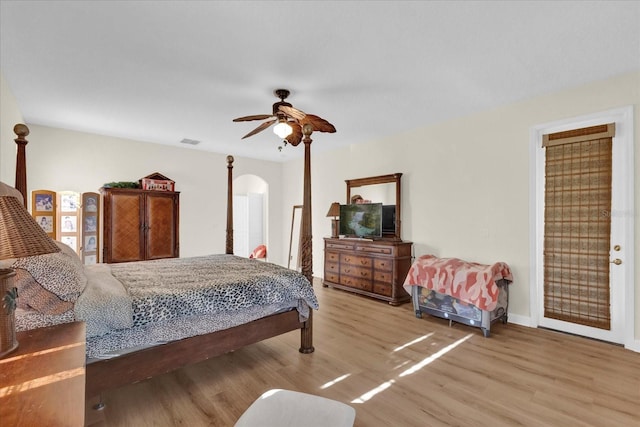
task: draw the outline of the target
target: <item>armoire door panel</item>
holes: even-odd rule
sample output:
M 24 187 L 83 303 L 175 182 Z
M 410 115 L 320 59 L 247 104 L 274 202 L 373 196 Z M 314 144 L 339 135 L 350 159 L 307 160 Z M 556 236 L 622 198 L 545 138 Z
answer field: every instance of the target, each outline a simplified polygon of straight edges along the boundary
M 147 251 L 146 255 L 146 259 L 152 259 L 176 257 L 177 239 L 177 204 L 174 197 L 161 195 L 150 195 L 147 199 L 146 214 Z
M 108 247 L 111 262 L 117 262 L 134 261 L 142 259 L 143 253 L 144 230 L 141 226 L 143 219 L 143 208 L 142 204 L 143 200 L 141 196 L 137 194 L 127 194 L 113 193 L 111 196 L 111 212 L 109 220 L 110 224 L 110 243 Z

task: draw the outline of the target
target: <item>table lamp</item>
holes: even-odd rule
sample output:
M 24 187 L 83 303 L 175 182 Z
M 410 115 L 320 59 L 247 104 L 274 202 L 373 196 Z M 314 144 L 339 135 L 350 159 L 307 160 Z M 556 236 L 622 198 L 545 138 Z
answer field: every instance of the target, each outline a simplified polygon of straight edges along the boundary
M 331 238 L 339 238 L 339 220 L 338 218 L 340 214 L 340 204 L 337 202 L 333 202 L 331 205 L 329 210 L 326 216 L 329 217 L 333 217 L 332 222 L 332 233 Z
M 0 183 L 0 261 L 10 259 L 51 253 L 61 251 L 55 243 L 37 223 L 25 208 L 22 201 L 22 194 L 6 184 Z M 14 283 L 16 273 L 12 268 L 4 268 L 0 263 L 0 358 L 4 356 L 17 348 L 15 321 L 15 313 L 17 294 L 17 288 Z

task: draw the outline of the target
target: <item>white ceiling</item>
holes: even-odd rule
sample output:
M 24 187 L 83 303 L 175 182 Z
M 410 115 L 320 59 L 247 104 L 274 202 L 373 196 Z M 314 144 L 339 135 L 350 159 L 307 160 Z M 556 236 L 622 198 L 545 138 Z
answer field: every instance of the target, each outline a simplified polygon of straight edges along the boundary
M 376 140 L 441 121 L 640 69 L 640 1 L 513 2 L 465 1 L 298 1 L 0 1 L 0 68 L 20 106 L 25 122 L 176 146 L 184 138 L 202 141 L 198 149 L 281 162 L 302 155 L 303 147 L 278 149 L 280 142 L 270 129 L 245 140 L 239 139 L 262 122 L 232 123 L 233 117 L 271 113 L 271 105 L 277 101 L 272 91 L 281 87 L 292 90 L 288 101 L 301 110 L 323 117 L 336 126 L 336 134 L 314 133 L 313 150 L 323 150 Z

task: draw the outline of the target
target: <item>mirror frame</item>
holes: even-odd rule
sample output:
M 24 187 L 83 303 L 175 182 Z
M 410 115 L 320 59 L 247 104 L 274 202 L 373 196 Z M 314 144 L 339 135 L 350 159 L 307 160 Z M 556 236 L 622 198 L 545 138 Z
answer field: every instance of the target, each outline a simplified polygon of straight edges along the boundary
M 373 185 L 389 183 L 395 183 L 396 189 L 396 200 L 395 204 L 396 208 L 395 216 L 396 214 L 395 233 L 393 234 L 383 234 L 383 239 L 389 240 L 402 241 L 401 236 L 401 181 L 402 173 L 395 173 L 393 174 L 384 175 L 355 179 L 345 180 L 346 184 L 346 203 L 350 204 L 352 187 L 353 188 L 363 187 L 369 185 Z

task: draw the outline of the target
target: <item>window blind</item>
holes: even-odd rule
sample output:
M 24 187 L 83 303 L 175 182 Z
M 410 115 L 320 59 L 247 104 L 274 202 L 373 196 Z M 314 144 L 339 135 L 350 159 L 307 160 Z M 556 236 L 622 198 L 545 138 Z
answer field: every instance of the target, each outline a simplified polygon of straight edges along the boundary
M 546 150 L 545 173 L 544 248 L 544 316 L 551 318 L 603 329 L 610 329 L 609 255 L 611 220 L 612 139 L 615 133 L 615 124 L 610 124 L 544 135 L 543 144 Z

